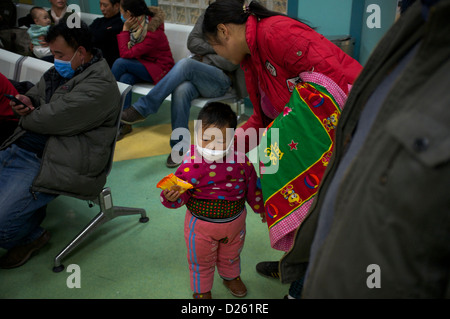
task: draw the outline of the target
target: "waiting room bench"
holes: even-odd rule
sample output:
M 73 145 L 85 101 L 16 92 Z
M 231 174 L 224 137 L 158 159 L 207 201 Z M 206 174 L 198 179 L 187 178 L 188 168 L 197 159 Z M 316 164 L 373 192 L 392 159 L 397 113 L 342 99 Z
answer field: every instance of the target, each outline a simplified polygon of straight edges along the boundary
M 45 72 L 53 66 L 53 64 L 33 57 L 17 55 L 6 50 L 0 48 L 0 73 L 4 74 L 8 79 L 14 80 L 19 82 L 24 81 L 29 81 L 35 84 L 37 83 Z
M 168 39 L 169 43 L 175 63 L 190 56 L 191 54 L 187 47 L 187 40 L 189 35 L 193 28 L 193 26 L 170 23 L 165 23 L 165 32 Z M 239 118 L 244 112 L 245 108 L 243 99 L 239 98 L 234 89 L 232 89 L 223 96 L 215 98 L 199 98 L 195 99 L 191 102 L 191 106 L 202 107 L 209 102 L 218 101 L 225 101 L 229 103 L 234 107 Z M 150 83 L 138 83 L 133 86 L 131 92 L 139 97 L 146 95 L 154 88 L 154 85 Z M 22 17 L 26 16 L 34 5 L 29 5 L 20 3 L 16 4 L 17 12 L 17 20 Z M 97 18 L 102 17 L 102 15 L 80 12 L 80 16 L 82 21 L 89 25 Z M 166 101 L 171 101 L 171 94 L 166 99 Z M 44 70 L 47 66 L 43 65 Z M 32 82 L 32 80 L 24 79 Z M 50 8 L 44 8 L 47 10 Z

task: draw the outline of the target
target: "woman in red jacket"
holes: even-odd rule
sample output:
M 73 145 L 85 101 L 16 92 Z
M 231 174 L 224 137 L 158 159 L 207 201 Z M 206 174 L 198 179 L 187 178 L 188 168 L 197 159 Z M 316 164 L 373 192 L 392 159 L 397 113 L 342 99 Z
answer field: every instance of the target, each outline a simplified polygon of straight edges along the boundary
M 247 7 L 242 0 L 217 0 L 206 9 L 203 31 L 210 43 L 218 54 L 236 64 L 240 64 L 245 73 L 246 87 L 255 112 L 242 127 L 244 131 L 254 127 L 259 135 L 259 128 L 265 128 L 283 109 L 290 97 L 297 81 L 310 81 L 312 77 L 316 78 L 325 76 L 337 85 L 340 95 L 348 95 L 349 89 L 363 67 L 355 60 L 346 54 L 322 35 L 303 23 L 279 13 L 268 10 L 253 0 Z M 256 146 L 254 142 L 250 145 L 247 137 L 244 150 L 248 151 Z
M 115 61 L 111 69 L 117 81 L 132 85 L 138 82 L 143 82 L 158 83 L 173 66 L 174 62 L 168 41 L 164 31 L 164 14 L 162 10 L 156 7 L 147 7 L 145 0 L 121 0 L 120 7 L 121 17 L 124 22 L 123 29 L 117 36 L 120 58 Z M 131 100 L 131 94 L 127 95 L 124 108 L 129 107 Z
M 235 147 L 246 152 L 256 147 L 260 140 L 259 134 L 281 113 L 291 97 L 298 82 L 311 82 L 324 87 L 333 97 L 342 110 L 351 86 L 362 69 L 361 65 L 320 34 L 302 22 L 269 10 L 253 0 L 247 7 L 244 0 L 217 0 L 206 9 L 203 25 L 203 32 L 217 54 L 236 64 L 240 64 L 245 74 L 246 85 L 254 110 L 249 120 L 236 132 Z M 257 269 L 261 274 L 276 277 L 278 272 L 278 262 L 265 262 L 257 264 Z M 280 235 L 287 236 L 298 227 L 301 220 L 286 218 Z M 300 298 L 303 282 L 300 280 L 293 283 L 289 290 L 289 295 L 295 298 Z M 286 164 L 295 169 L 295 164 L 280 162 L 280 166 Z M 288 132 L 294 137 L 297 132 Z M 306 205 L 311 205 L 312 200 L 308 200 Z M 281 250 L 287 251 L 286 244 Z M 295 211 L 290 216 L 300 214 Z

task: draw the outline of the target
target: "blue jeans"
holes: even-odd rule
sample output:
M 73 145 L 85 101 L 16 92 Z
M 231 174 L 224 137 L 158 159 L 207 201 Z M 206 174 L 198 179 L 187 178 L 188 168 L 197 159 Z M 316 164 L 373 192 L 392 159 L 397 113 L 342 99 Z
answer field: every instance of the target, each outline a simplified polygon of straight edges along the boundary
M 184 58 L 175 64 L 175 65 L 157 84 L 147 95 L 142 97 L 135 102 L 133 106 L 142 116 L 146 117 L 157 112 L 164 100 L 171 94 L 171 116 L 172 130 L 179 128 L 188 128 L 191 101 L 201 96 L 209 98 L 222 96 L 228 91 L 232 83 L 230 78 L 219 68 L 188 58 Z M 179 137 L 176 138 L 173 136 L 170 142 L 171 147 L 183 140 Z M 190 140 L 182 147 L 185 148 L 189 147 Z
M 153 80 L 144 65 L 135 59 L 118 58 L 114 63 L 111 69 L 112 72 L 117 81 L 131 85 L 133 85 L 138 82 L 148 82 L 153 83 Z M 127 94 L 124 105 L 124 110 L 130 106 L 131 102 L 132 93 L 131 92 Z
M 41 161 L 34 153 L 27 151 L 13 144 L 13 145 L 4 150 L 0 151 L 0 247 L 8 250 L 18 245 L 22 245 L 27 244 L 37 239 L 43 234 L 44 230 L 40 225 L 46 215 L 43 210 L 37 211 L 58 196 L 39 192 L 31 193 L 31 186 L 40 169 Z

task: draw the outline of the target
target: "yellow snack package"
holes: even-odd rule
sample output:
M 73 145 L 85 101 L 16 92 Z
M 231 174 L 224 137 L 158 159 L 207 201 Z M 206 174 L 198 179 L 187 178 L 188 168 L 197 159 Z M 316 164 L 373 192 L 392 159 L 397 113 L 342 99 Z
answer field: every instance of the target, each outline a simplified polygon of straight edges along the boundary
M 166 176 L 157 183 L 157 188 L 173 190 L 179 191 L 181 195 L 182 194 L 189 189 L 193 188 L 193 185 L 185 181 L 180 179 L 177 177 L 172 173 Z

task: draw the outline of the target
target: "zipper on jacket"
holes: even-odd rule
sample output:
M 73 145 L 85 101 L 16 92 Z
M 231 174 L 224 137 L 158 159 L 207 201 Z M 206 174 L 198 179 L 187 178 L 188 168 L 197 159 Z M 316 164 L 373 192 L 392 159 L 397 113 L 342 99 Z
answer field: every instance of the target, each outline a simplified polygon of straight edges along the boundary
M 32 195 L 35 201 L 36 200 L 38 199 L 35 192 L 32 190 L 32 186 L 30 186 L 30 190 L 29 188 L 31 195 L 32 193 Z

